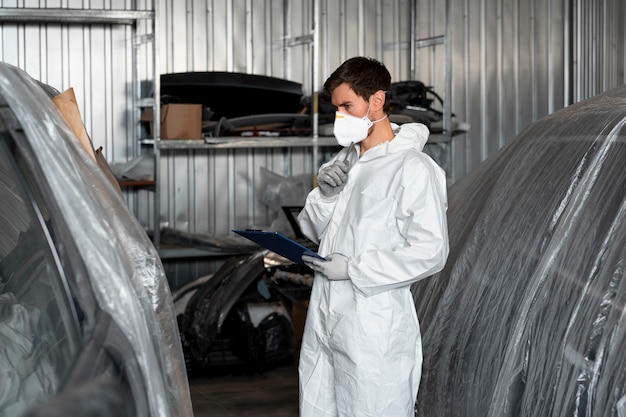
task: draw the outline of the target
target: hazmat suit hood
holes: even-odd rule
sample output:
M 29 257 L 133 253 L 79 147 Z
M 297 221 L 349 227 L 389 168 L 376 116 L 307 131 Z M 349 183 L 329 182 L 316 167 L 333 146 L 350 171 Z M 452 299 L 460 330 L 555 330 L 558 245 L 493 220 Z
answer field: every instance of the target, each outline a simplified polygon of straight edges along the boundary
M 424 124 L 418 123 L 410 123 L 399 126 L 392 123 L 392 128 L 396 134 L 395 138 L 389 142 L 389 153 L 393 153 L 406 150 L 410 148 L 420 151 L 422 151 L 429 137 L 429 130 Z
M 362 158 L 370 159 L 389 154 L 401 152 L 411 149 L 422 151 L 429 137 L 429 131 L 426 126 L 420 123 L 410 123 L 399 125 L 392 123 L 390 124 L 395 134 L 394 138 L 375 147 L 363 154 Z

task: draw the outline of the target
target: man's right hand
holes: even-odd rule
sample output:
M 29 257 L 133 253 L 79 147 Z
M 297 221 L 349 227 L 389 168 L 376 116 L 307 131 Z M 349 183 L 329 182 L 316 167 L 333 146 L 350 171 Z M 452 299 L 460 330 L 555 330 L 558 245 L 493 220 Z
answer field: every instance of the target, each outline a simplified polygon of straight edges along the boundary
M 337 195 L 344 187 L 348 178 L 348 173 L 350 169 L 350 165 L 349 161 L 337 161 L 322 169 L 318 175 L 317 180 L 320 191 L 323 196 L 328 197 Z

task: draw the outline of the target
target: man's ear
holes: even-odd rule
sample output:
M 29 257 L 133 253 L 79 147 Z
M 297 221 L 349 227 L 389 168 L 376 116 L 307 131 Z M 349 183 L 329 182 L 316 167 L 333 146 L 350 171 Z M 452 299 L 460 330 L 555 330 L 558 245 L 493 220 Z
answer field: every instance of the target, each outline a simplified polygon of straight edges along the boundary
M 385 103 L 386 93 L 382 90 L 378 90 L 373 94 L 372 99 L 373 99 L 371 104 L 372 108 L 372 110 L 377 111 L 383 109 Z

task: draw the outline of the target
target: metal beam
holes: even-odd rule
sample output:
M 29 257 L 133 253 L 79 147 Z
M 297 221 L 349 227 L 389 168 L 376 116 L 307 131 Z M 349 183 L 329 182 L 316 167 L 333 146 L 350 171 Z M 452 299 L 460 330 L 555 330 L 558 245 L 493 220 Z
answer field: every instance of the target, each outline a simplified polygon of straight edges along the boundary
M 130 25 L 136 23 L 137 20 L 145 20 L 154 18 L 154 12 L 149 10 L 144 11 L 122 10 L 107 10 L 55 8 L 10 8 L 2 7 L 0 10 L 0 23 L 56 23 L 79 24 L 92 24 L 96 23 L 109 24 L 121 24 Z

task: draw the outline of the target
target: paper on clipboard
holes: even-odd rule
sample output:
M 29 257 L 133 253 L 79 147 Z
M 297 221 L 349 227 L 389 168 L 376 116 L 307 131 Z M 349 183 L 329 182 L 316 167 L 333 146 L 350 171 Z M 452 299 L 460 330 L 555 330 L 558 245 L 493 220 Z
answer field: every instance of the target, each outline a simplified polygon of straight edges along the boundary
M 234 232 L 282 256 L 296 263 L 303 263 L 302 258 L 304 254 L 317 257 L 326 260 L 314 251 L 278 232 L 254 230 L 231 230 Z

